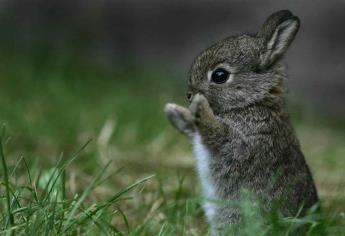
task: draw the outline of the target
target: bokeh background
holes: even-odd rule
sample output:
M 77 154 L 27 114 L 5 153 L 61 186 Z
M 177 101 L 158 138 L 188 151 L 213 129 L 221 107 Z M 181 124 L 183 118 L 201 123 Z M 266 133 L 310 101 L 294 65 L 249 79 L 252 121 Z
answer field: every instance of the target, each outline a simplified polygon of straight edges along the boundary
M 13 165 L 18 157 L 22 156 L 39 171 L 48 171 L 63 151 L 66 159 L 89 139 L 93 139 L 83 152 L 68 174 L 68 187 L 71 195 L 83 188 L 98 168 L 111 159 L 113 169 L 122 168 L 121 173 L 111 178 L 109 184 L 95 192 L 91 200 L 101 198 L 141 177 L 155 174 L 155 178 L 134 194 L 134 200 L 124 207 L 128 211 L 130 224 L 135 227 L 149 221 L 157 227 L 163 222 L 177 226 L 183 221 L 188 232 L 197 234 L 205 230 L 200 205 L 196 203 L 191 211 L 184 211 L 187 201 L 201 195 L 196 180 L 191 149 L 186 140 L 170 127 L 163 114 L 164 103 L 172 101 L 186 105 L 185 92 L 189 67 L 197 54 L 207 46 L 230 35 L 257 31 L 267 16 L 276 10 L 288 9 L 301 18 L 302 23 L 299 33 L 284 59 L 288 67 L 289 83 L 288 106 L 305 154 L 314 175 L 324 205 L 340 212 L 345 210 L 345 170 L 345 30 L 345 3 L 341 1 L 282 1 L 227 1 L 223 0 L 213 1 L 200 0 L 186 1 L 82 0 L 78 1 L 58 0 L 47 1 L 43 0 L 22 1 L 18 0 L 1 0 L 0 5 L 0 122 L 5 125 L 11 138 L 7 146 L 7 153 Z

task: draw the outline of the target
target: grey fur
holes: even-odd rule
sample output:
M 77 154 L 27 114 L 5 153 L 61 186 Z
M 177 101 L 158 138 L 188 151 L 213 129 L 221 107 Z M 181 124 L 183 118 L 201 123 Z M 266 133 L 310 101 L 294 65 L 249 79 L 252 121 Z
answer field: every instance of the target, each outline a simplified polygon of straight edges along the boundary
M 299 28 L 299 19 L 289 11 L 285 10 L 274 13 L 267 19 L 259 32 L 253 35 L 243 35 L 229 37 L 205 50 L 196 58 L 191 69 L 188 87 L 188 92 L 192 95 L 189 109 L 173 104 L 168 104 L 165 109 L 168 118 L 177 129 L 191 138 L 198 132 L 201 136 L 202 142 L 208 149 L 212 156 L 209 167 L 218 197 L 222 200 L 231 201 L 241 200 L 241 190 L 246 189 L 261 196 L 265 210 L 272 210 L 274 201 L 280 200 L 279 209 L 284 216 L 294 216 L 302 207 L 302 214 L 318 201 L 317 192 L 310 172 L 300 148 L 299 144 L 285 108 L 284 97 L 285 88 L 284 81 L 286 77 L 280 60 L 294 38 Z M 213 227 L 221 227 L 238 222 L 240 218 L 239 210 L 232 206 L 218 206 L 216 217 L 210 222 Z M 232 69 L 232 81 L 224 84 L 216 84 L 209 81 L 208 73 L 224 63 Z

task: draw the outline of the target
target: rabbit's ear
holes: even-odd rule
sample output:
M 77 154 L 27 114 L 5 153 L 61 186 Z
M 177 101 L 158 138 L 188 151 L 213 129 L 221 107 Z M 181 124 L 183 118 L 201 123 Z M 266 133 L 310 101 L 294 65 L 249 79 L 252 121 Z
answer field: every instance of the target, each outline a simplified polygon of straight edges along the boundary
M 260 31 L 258 32 L 258 36 L 264 39 L 265 48 L 261 56 L 261 67 L 266 68 L 272 65 L 281 58 L 293 40 L 298 31 L 300 23 L 299 19 L 295 16 L 293 16 L 291 12 L 287 10 L 283 10 L 272 14 L 265 22 L 262 27 Z

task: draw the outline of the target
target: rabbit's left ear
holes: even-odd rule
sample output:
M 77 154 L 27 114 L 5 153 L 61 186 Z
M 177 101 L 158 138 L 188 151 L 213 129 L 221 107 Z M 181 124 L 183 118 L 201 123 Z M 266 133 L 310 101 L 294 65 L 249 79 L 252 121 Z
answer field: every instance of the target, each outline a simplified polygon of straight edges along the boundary
M 260 57 L 261 62 L 260 65 L 263 69 L 269 67 L 279 60 L 284 54 L 292 42 L 299 29 L 300 23 L 299 19 L 295 16 L 293 16 L 291 12 L 287 10 L 283 10 L 272 14 L 265 22 L 262 27 L 260 31 L 258 32 L 258 36 L 264 39 L 265 48 L 263 52 Z

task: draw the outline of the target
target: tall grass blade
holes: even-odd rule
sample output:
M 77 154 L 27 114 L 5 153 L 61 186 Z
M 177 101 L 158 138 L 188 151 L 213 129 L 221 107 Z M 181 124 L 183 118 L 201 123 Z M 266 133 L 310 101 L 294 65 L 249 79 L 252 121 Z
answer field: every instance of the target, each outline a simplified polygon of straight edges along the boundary
M 4 173 L 4 178 L 5 192 L 6 198 L 7 210 L 9 221 L 9 228 L 11 228 L 15 226 L 14 218 L 11 208 L 10 189 L 10 188 L 8 172 L 7 166 L 4 153 L 2 141 L 2 137 L 0 137 L 0 153 L 2 164 L 3 169 Z M 10 230 L 10 235 L 13 235 L 14 231 L 12 230 Z

